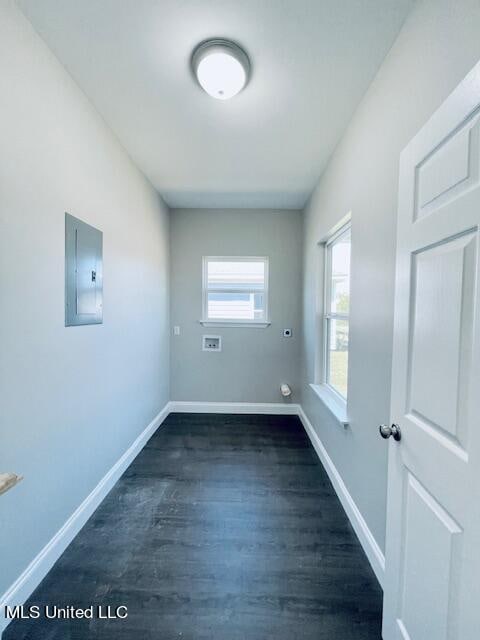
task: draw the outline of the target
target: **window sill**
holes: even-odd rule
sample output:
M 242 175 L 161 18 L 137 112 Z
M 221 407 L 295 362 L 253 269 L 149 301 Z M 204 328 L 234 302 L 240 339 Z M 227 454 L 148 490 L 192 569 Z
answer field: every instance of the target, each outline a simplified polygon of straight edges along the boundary
M 315 393 L 320 399 L 329 411 L 344 428 L 348 427 L 349 423 L 346 402 L 339 397 L 325 384 L 310 384 L 310 386 Z
M 271 323 L 267 321 L 243 321 L 231 320 L 233 321 L 225 320 L 200 320 L 199 323 L 206 327 L 219 327 L 242 328 L 248 327 L 253 328 L 267 328 Z

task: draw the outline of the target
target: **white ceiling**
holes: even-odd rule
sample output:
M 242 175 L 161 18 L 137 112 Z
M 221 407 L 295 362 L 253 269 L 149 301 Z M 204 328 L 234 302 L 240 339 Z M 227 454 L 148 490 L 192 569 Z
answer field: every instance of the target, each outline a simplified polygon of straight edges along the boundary
M 140 169 L 144 172 L 171 207 L 243 207 L 302 208 L 355 109 L 394 40 L 414 0 L 18 0 L 23 11 L 113 129 Z M 254 73 L 245 91 L 226 102 L 212 99 L 197 86 L 190 73 L 189 60 L 193 48 L 199 41 L 214 36 L 234 39 L 243 45 L 251 58 Z

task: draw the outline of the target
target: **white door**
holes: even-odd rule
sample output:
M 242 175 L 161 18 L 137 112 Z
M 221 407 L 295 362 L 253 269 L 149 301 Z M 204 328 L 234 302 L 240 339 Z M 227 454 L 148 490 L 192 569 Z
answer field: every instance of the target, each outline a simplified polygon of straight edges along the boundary
M 479 268 L 480 184 L 480 62 L 404 150 L 400 160 L 399 209 L 391 421 L 401 428 L 401 441 L 389 437 L 389 465 L 383 638 L 389 640 L 480 640 L 480 349 Z

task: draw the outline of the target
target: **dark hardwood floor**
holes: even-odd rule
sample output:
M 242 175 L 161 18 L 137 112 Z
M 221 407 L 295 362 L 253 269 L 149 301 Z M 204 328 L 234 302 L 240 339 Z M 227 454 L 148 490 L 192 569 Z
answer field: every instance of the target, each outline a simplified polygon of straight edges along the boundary
M 29 599 L 28 605 L 89 606 L 128 606 L 128 617 L 124 620 L 35 620 L 11 622 L 4 635 L 5 640 L 322 640 L 380 640 L 382 592 L 325 473 L 297 417 L 182 414 L 171 414 Z

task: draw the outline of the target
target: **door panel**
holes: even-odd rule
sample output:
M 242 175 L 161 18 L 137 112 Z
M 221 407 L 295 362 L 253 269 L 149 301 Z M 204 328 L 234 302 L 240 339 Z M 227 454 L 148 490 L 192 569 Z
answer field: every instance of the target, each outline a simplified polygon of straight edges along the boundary
M 479 640 L 480 608 L 477 604 L 480 569 L 480 353 L 478 230 L 480 223 L 479 155 L 480 151 L 480 63 L 433 116 L 402 153 L 400 167 L 391 420 L 402 429 L 402 441 L 389 440 L 389 465 L 383 638 L 389 640 Z
M 452 614 L 450 598 L 453 593 L 451 582 L 451 568 L 454 550 L 458 552 L 461 530 L 458 525 L 428 491 L 408 471 L 406 475 L 405 500 L 403 519 L 408 524 L 404 527 L 401 598 L 398 621 L 399 630 L 404 638 L 434 638 L 438 640 L 447 640 L 448 621 Z M 425 580 L 424 575 L 435 576 L 435 580 Z M 430 612 L 428 619 L 424 616 L 426 611 Z
M 478 185 L 479 179 L 479 159 L 480 147 L 479 129 L 480 125 L 478 114 L 474 114 L 455 131 L 438 145 L 418 166 L 415 171 L 416 193 L 416 204 L 413 216 L 417 219 L 434 211 L 447 202 L 457 198 L 467 190 Z
M 473 294 L 475 279 L 477 234 L 470 233 L 463 236 L 426 249 L 413 255 L 411 291 L 411 307 L 414 313 L 410 325 L 409 382 L 409 401 L 407 410 L 434 427 L 445 431 L 457 442 L 465 444 L 467 435 L 466 406 L 470 364 L 469 350 L 471 345 L 474 304 Z

